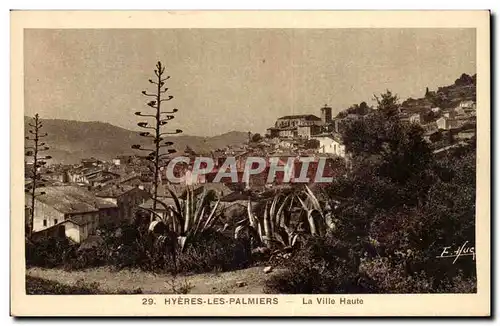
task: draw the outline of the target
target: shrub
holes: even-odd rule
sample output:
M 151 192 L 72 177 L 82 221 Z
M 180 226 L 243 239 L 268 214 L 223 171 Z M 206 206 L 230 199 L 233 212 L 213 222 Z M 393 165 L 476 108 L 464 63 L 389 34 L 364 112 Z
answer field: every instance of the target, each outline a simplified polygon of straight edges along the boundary
M 194 235 L 182 252 L 179 252 L 177 258 L 177 272 L 184 273 L 199 273 L 215 271 L 224 271 L 235 270 L 247 267 L 251 262 L 251 253 L 249 244 L 244 241 L 237 240 L 213 230 L 211 230 Z M 167 270 L 173 271 L 173 261 L 168 262 Z
M 316 237 L 308 239 L 301 247 L 296 254 L 291 257 L 287 264 L 287 271 L 283 273 L 274 275 L 266 281 L 264 292 L 269 293 L 306 294 L 337 293 L 369 293 L 377 291 L 376 287 L 363 275 L 359 273 L 359 264 L 352 250 L 344 243 L 335 239 L 329 234 L 324 237 Z
M 85 249 L 81 249 L 73 252 L 71 256 L 68 256 L 65 260 L 64 264 L 64 268 L 68 270 L 77 270 L 107 265 L 109 259 L 109 255 L 108 251 L 105 247 L 99 246 L 101 247 L 97 247 Z
M 412 273 L 406 270 L 405 265 L 406 261 L 402 261 L 395 263 L 394 259 L 390 259 L 386 257 L 381 257 L 371 260 L 365 260 L 361 263 L 360 270 L 370 277 L 377 285 L 381 292 L 386 293 L 431 293 L 432 292 L 433 277 L 428 275 L 423 271 Z
M 82 294 L 99 294 L 98 286 L 95 282 L 89 285 L 85 285 L 81 282 L 79 282 L 74 286 L 65 285 L 54 281 L 51 281 L 36 277 L 26 276 L 26 294 L 43 294 L 62 295 L 73 294 L 71 295 Z
M 31 295 L 39 295 L 43 294 L 58 295 L 71 295 L 88 294 L 92 295 L 99 294 L 142 294 L 142 289 L 138 288 L 133 290 L 120 290 L 112 292 L 100 290 L 98 282 L 94 282 L 86 284 L 83 280 L 77 280 L 76 285 L 67 285 L 37 277 L 30 276 L 26 275 L 26 294 Z
M 68 238 L 49 237 L 45 237 L 37 240 L 26 240 L 26 266 L 35 266 L 49 268 L 60 266 L 69 258 L 79 245 L 72 243 Z

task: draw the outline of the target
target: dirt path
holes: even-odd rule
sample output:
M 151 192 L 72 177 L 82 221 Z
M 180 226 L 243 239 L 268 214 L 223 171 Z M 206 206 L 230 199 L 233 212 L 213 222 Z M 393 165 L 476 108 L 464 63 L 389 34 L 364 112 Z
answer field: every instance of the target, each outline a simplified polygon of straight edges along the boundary
M 27 275 L 34 276 L 62 283 L 68 285 L 74 285 L 78 280 L 82 281 L 86 284 L 97 282 L 101 290 L 113 292 L 121 290 L 133 290 L 138 288 L 142 289 L 142 293 L 159 294 L 169 294 L 174 293 L 174 285 L 177 289 L 187 285 L 190 294 L 262 294 L 264 286 L 265 279 L 278 271 L 267 274 L 263 272 L 263 267 L 254 267 L 242 270 L 220 273 L 211 273 L 183 276 L 179 276 L 175 279 L 170 275 L 162 275 L 144 272 L 139 270 L 130 270 L 114 271 L 106 267 L 69 272 L 57 269 L 53 269 L 31 268 L 26 271 Z M 238 284 L 238 282 L 244 282 L 244 284 Z

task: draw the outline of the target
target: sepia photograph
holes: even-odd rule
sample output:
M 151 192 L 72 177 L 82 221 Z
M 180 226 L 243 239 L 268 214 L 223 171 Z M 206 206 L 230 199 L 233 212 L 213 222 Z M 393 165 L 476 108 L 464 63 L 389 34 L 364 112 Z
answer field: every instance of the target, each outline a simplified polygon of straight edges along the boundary
M 285 306 L 288 294 L 301 307 L 359 307 L 376 304 L 368 295 L 383 295 L 396 304 L 398 295 L 437 294 L 478 296 L 479 256 L 482 250 L 483 292 L 489 299 L 489 137 L 489 66 L 489 42 L 479 51 L 478 27 L 490 24 L 487 11 L 470 15 L 478 22 L 455 26 L 341 26 L 308 28 L 304 26 L 242 26 L 129 28 L 56 26 L 20 28 L 19 103 L 16 129 L 23 130 L 16 147 L 24 157 L 11 157 L 19 172 L 16 200 L 25 207 L 12 212 L 11 219 L 20 221 L 11 228 L 19 252 L 15 258 L 23 288 L 16 288 L 24 297 L 80 300 L 104 295 L 133 296 L 137 307 L 158 308 L 157 315 L 179 305 L 191 310 L 213 306 Z M 478 204 L 480 188 L 484 189 L 482 205 Z M 29 18 L 18 15 L 20 25 Z M 484 209 L 479 223 L 478 206 Z

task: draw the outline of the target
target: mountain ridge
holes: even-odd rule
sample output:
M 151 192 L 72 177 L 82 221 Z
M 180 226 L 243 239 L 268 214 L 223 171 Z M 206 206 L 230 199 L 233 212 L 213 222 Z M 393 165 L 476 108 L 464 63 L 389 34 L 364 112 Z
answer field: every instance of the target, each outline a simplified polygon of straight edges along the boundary
M 133 144 L 151 145 L 149 139 L 140 136 L 138 131 L 126 129 L 107 122 L 95 121 L 84 121 L 61 119 L 42 119 L 42 132 L 49 134 L 44 140 L 50 148 L 46 153 L 54 158 L 49 161 L 53 163 L 72 164 L 77 163 L 84 158 L 94 157 L 103 160 L 109 160 L 119 155 L 145 154 L 131 148 Z M 198 153 L 206 153 L 219 148 L 241 144 L 249 138 L 247 132 L 231 131 L 223 134 L 211 137 L 187 135 L 177 135 L 169 137 L 168 140 L 174 142 L 174 148 L 180 153 L 188 146 Z M 28 136 L 29 123 L 33 121 L 32 117 L 24 116 L 25 136 Z

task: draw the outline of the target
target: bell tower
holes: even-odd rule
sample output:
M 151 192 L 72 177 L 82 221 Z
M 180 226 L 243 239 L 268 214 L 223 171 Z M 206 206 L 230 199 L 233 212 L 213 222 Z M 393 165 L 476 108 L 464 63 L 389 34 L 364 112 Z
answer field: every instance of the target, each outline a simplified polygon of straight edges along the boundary
M 325 104 L 324 107 L 321 108 L 321 118 L 323 122 L 323 124 L 327 124 L 331 122 L 332 120 L 332 108 Z

